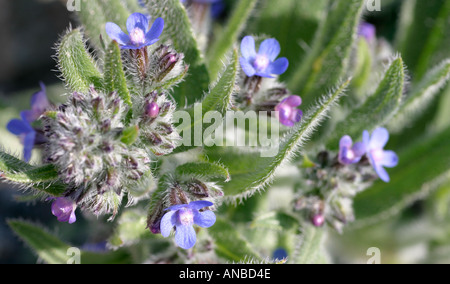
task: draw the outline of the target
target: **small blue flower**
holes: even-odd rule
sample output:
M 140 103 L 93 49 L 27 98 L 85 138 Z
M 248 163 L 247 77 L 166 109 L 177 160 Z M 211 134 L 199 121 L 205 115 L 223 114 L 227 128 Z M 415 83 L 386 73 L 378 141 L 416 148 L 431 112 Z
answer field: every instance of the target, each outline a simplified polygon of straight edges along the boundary
M 173 228 L 176 227 L 175 236 L 175 241 L 177 245 L 184 249 L 190 249 L 196 244 L 196 234 L 193 225 L 195 224 L 201 227 L 206 228 L 210 227 L 216 222 L 216 215 L 210 210 L 199 212 L 201 208 L 212 206 L 214 203 L 207 201 L 193 201 L 188 204 L 176 205 L 170 207 L 165 210 L 170 210 L 162 218 L 160 227 L 162 236 L 164 237 L 168 237 Z
M 106 32 L 111 39 L 117 41 L 122 49 L 140 49 L 153 44 L 160 40 L 158 39 L 162 33 L 164 26 L 164 20 L 161 18 L 157 18 L 154 22 L 151 28 L 149 30 L 149 20 L 147 16 L 143 14 L 139 13 L 133 13 L 127 20 L 127 29 L 129 34 L 124 33 L 120 27 L 116 23 L 108 22 L 106 25 Z
M 288 59 L 283 57 L 283 58 L 276 59 L 280 52 L 280 47 L 279 42 L 275 39 L 267 39 L 262 42 L 257 53 L 255 47 L 255 39 L 251 36 L 245 36 L 241 43 L 241 53 L 243 57 L 240 58 L 240 63 L 243 70 L 248 77 L 251 77 L 255 75 L 262 77 L 271 78 L 273 74 L 280 75 L 286 71 L 289 65 Z
M 280 248 L 276 249 L 273 253 L 273 258 L 277 260 L 280 260 L 285 259 L 289 256 L 288 255 L 287 251 L 283 248 Z
M 384 167 L 390 168 L 395 167 L 398 163 L 398 157 L 395 152 L 391 151 L 385 151 L 383 148 L 387 143 L 389 139 L 389 133 L 387 129 L 383 128 L 378 128 L 373 131 L 371 138 L 368 131 L 363 131 L 363 142 L 365 146 L 367 155 L 378 176 L 385 182 L 389 182 L 390 180 L 389 176 Z
M 364 143 L 362 142 L 358 142 L 354 144 L 351 137 L 347 135 L 346 135 L 341 138 L 339 145 L 339 152 L 338 159 L 341 164 L 347 165 L 357 163 L 361 160 L 362 156 L 366 153 L 366 147 Z
M 37 133 L 31 124 L 39 118 L 50 106 L 49 102 L 46 95 L 45 85 L 40 82 L 41 90 L 33 95 L 31 101 L 31 110 L 25 110 L 20 113 L 21 119 L 12 119 L 7 125 L 7 130 L 19 137 L 24 147 L 24 160 L 28 162 L 31 158 L 32 152 L 33 146 L 34 148 Z

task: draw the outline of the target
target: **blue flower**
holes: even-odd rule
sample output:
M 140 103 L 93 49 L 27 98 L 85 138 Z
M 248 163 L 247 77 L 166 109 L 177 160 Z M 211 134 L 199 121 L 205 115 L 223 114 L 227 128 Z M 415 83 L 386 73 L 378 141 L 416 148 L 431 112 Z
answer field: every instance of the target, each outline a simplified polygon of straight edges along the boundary
M 370 162 L 374 168 L 378 176 L 385 182 L 389 182 L 390 180 L 389 176 L 384 167 L 390 168 L 395 167 L 398 163 L 398 157 L 395 152 L 391 151 L 385 151 L 383 148 L 387 143 L 389 139 L 389 133 L 387 129 L 383 128 L 378 128 L 373 131 L 371 138 L 368 131 L 363 131 L 363 142 L 366 148 L 366 153 L 368 157 Z
M 346 135 L 341 138 L 339 145 L 339 152 L 338 159 L 341 164 L 347 165 L 357 163 L 361 160 L 362 156 L 366 153 L 366 147 L 364 143 L 362 142 L 358 142 L 354 144 L 351 137 L 347 135 Z
M 143 14 L 139 13 L 133 13 L 127 20 L 127 29 L 129 34 L 124 33 L 120 27 L 116 23 L 108 22 L 106 25 L 106 32 L 111 39 L 117 41 L 122 49 L 140 49 L 153 44 L 159 41 L 159 37 L 162 33 L 164 26 L 164 20 L 161 18 L 157 18 L 154 22 L 151 28 L 149 30 L 149 20 L 147 16 Z
M 274 39 L 267 39 L 262 42 L 257 53 L 255 47 L 255 39 L 251 36 L 245 36 L 241 43 L 241 53 L 243 57 L 240 58 L 240 63 L 243 70 L 248 77 L 251 77 L 255 75 L 262 77 L 271 78 L 273 74 L 280 75 L 286 71 L 289 65 L 288 59 L 283 57 L 275 60 L 280 52 L 280 46 L 278 41 Z
M 24 160 L 28 162 L 31 158 L 32 152 L 33 146 L 34 148 L 37 133 L 31 124 L 39 118 L 50 106 L 49 102 L 46 95 L 45 85 L 40 82 L 41 90 L 33 95 L 31 101 L 31 110 L 25 110 L 20 113 L 21 119 L 12 119 L 7 125 L 7 129 L 12 133 L 20 137 L 21 142 L 24 147 Z
M 195 224 L 201 227 L 206 228 L 210 227 L 216 222 L 216 215 L 210 210 L 199 212 L 200 209 L 213 205 L 213 203 L 208 201 L 193 201 L 188 204 L 176 205 L 170 207 L 165 210 L 171 210 L 162 217 L 160 229 L 163 237 L 168 237 L 173 228 L 176 227 L 175 236 L 175 241 L 177 245 L 184 249 L 190 249 L 196 244 L 196 234 L 193 225 Z

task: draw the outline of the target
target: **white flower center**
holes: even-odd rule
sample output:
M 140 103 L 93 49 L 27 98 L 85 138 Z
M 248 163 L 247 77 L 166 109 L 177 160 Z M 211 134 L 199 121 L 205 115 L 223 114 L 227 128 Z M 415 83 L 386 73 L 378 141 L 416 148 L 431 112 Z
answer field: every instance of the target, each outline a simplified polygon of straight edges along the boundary
M 193 220 L 194 216 L 192 210 L 184 208 L 179 210 L 179 220 L 182 225 L 191 225 L 193 224 Z
M 269 63 L 270 63 L 268 58 L 264 55 L 257 55 L 253 63 L 254 68 L 259 71 L 263 71 L 264 70 L 268 67 Z
M 375 149 L 371 151 L 372 157 L 373 158 L 375 162 L 379 162 L 380 161 L 383 159 L 384 151 L 381 149 Z
M 145 41 L 145 35 L 143 30 L 139 28 L 135 28 L 130 34 L 130 38 L 131 42 L 135 45 L 139 45 L 144 43 Z

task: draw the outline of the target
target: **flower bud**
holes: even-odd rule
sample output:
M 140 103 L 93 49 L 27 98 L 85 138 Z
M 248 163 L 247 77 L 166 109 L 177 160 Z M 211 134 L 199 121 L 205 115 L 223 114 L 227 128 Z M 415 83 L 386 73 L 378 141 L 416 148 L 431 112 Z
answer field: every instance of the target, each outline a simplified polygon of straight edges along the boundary
M 150 102 L 152 103 L 147 103 L 147 105 L 145 107 L 145 115 L 151 118 L 156 118 L 158 116 L 160 109 L 157 103 L 155 102 Z

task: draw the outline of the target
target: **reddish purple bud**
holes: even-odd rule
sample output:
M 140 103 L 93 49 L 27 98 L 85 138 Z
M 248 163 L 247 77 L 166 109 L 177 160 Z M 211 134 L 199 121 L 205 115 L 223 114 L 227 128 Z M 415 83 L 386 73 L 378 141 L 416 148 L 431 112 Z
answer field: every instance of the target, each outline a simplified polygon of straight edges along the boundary
M 67 222 L 70 224 L 74 223 L 76 220 L 75 212 L 76 206 L 75 202 L 69 198 L 63 197 L 59 197 L 54 200 L 51 207 L 52 213 L 52 214 L 57 217 L 58 221 L 63 222 Z
M 325 219 L 323 215 L 321 214 L 317 214 L 315 215 L 311 218 L 311 220 L 312 222 L 315 227 L 322 227 L 324 225 L 325 221 Z
M 147 104 L 145 108 L 145 114 L 151 118 L 155 118 L 159 115 L 160 109 L 157 103 L 153 102 L 148 104 Z

